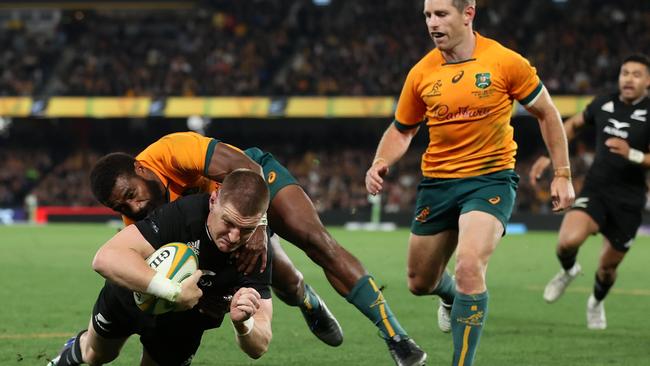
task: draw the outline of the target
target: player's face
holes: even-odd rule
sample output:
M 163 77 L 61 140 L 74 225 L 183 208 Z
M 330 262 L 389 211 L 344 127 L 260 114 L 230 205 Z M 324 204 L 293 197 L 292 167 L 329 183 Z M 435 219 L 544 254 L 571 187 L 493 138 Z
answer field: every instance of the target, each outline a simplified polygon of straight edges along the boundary
M 155 181 L 148 180 L 139 176 L 135 175 L 130 177 L 124 176 L 117 177 L 113 191 L 108 203 L 108 206 L 115 211 L 120 213 L 136 221 L 145 218 L 147 214 L 156 208 L 165 203 L 165 193 Z
M 221 203 L 217 198 L 215 192 L 211 197 L 211 208 L 207 223 L 207 227 L 211 237 L 221 252 L 231 252 L 237 249 L 248 241 L 256 228 L 261 218 L 261 213 L 253 216 L 246 216 L 242 215 L 229 203 Z
M 645 65 L 638 62 L 631 61 L 623 64 L 619 74 L 619 87 L 621 98 L 625 101 L 632 102 L 646 95 L 650 86 L 650 73 Z
M 465 12 L 461 12 L 453 6 L 452 0 L 424 0 L 424 15 L 429 34 L 438 49 L 442 51 L 451 51 L 462 42 L 467 33 L 466 27 L 471 23 L 471 14 L 467 12 L 468 8 L 474 9 L 466 6 Z

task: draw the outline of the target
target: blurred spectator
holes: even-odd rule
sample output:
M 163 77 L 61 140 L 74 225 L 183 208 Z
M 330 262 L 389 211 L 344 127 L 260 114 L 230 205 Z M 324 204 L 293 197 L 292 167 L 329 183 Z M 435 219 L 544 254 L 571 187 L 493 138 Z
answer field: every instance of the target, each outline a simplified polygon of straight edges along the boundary
M 421 15 L 422 0 L 385 0 L 379 5 L 373 0 L 333 0 L 329 6 L 319 6 L 308 0 L 227 1 L 213 0 L 193 9 L 65 11 L 53 32 L 38 31 L 39 23 L 25 24 L 13 19 L 6 20 L 0 38 L 3 52 L 0 56 L 0 95 L 137 95 L 160 96 L 231 95 L 397 95 L 410 66 L 433 47 Z M 627 53 L 650 51 L 650 2 L 634 0 L 569 0 L 562 2 L 548 0 L 531 2 L 484 0 L 478 2 L 476 25 L 478 31 L 525 55 L 535 65 L 550 93 L 594 93 L 613 87 L 615 66 Z

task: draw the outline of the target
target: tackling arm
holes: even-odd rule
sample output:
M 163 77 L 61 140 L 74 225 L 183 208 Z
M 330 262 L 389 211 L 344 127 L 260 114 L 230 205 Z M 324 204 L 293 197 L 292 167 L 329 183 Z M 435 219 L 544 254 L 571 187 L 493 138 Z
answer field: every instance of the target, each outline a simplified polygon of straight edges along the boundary
M 142 235 L 135 225 L 129 225 L 114 236 L 97 251 L 92 263 L 93 269 L 105 278 L 118 285 L 135 291 L 147 293 L 177 303 L 179 309 L 188 309 L 196 305 L 203 292 L 196 286 L 202 272 L 198 269 L 193 275 L 185 279 L 180 285 L 169 280 L 165 277 L 157 275 L 156 271 L 147 265 L 146 258 L 154 252 L 154 248 Z

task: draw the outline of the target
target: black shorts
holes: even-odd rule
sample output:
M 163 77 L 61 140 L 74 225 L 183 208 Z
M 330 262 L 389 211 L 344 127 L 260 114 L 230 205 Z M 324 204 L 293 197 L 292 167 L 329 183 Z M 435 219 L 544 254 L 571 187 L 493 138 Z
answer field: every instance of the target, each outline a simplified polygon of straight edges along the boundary
M 185 366 L 190 364 L 199 346 L 204 330 L 218 326 L 213 319 L 194 310 L 161 314 L 156 316 L 144 313 L 135 305 L 132 294 L 129 290 L 107 283 L 102 289 L 94 306 L 92 318 L 93 326 L 96 332 L 104 338 L 123 338 L 135 334 L 140 334 L 140 341 L 151 357 L 161 366 Z
M 640 198 L 638 203 L 634 204 L 620 201 L 615 192 L 604 189 L 592 184 L 585 184 L 580 194 L 576 199 L 572 209 L 578 209 L 587 213 L 599 226 L 599 230 L 610 242 L 615 249 L 621 252 L 627 252 L 631 246 L 638 230 L 642 222 L 642 213 L 645 201 L 645 197 Z

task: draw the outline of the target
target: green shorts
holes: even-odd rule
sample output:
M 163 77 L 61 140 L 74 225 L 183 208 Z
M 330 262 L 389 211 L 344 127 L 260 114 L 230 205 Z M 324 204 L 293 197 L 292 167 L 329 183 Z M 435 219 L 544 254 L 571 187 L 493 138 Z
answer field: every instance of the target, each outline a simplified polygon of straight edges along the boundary
M 278 191 L 286 186 L 294 184 L 298 184 L 297 180 L 293 177 L 289 171 L 274 158 L 272 154 L 263 151 L 258 148 L 251 148 L 244 150 L 244 153 L 257 163 L 262 166 L 265 179 L 269 187 L 271 200 L 274 198 Z
M 458 219 L 461 214 L 472 211 L 482 211 L 493 215 L 503 224 L 504 230 L 513 210 L 519 177 L 513 170 L 505 170 L 480 176 L 465 178 L 429 178 L 422 180 L 418 187 L 415 215 L 411 225 L 411 233 L 418 235 L 432 235 L 447 230 L 458 230 Z

